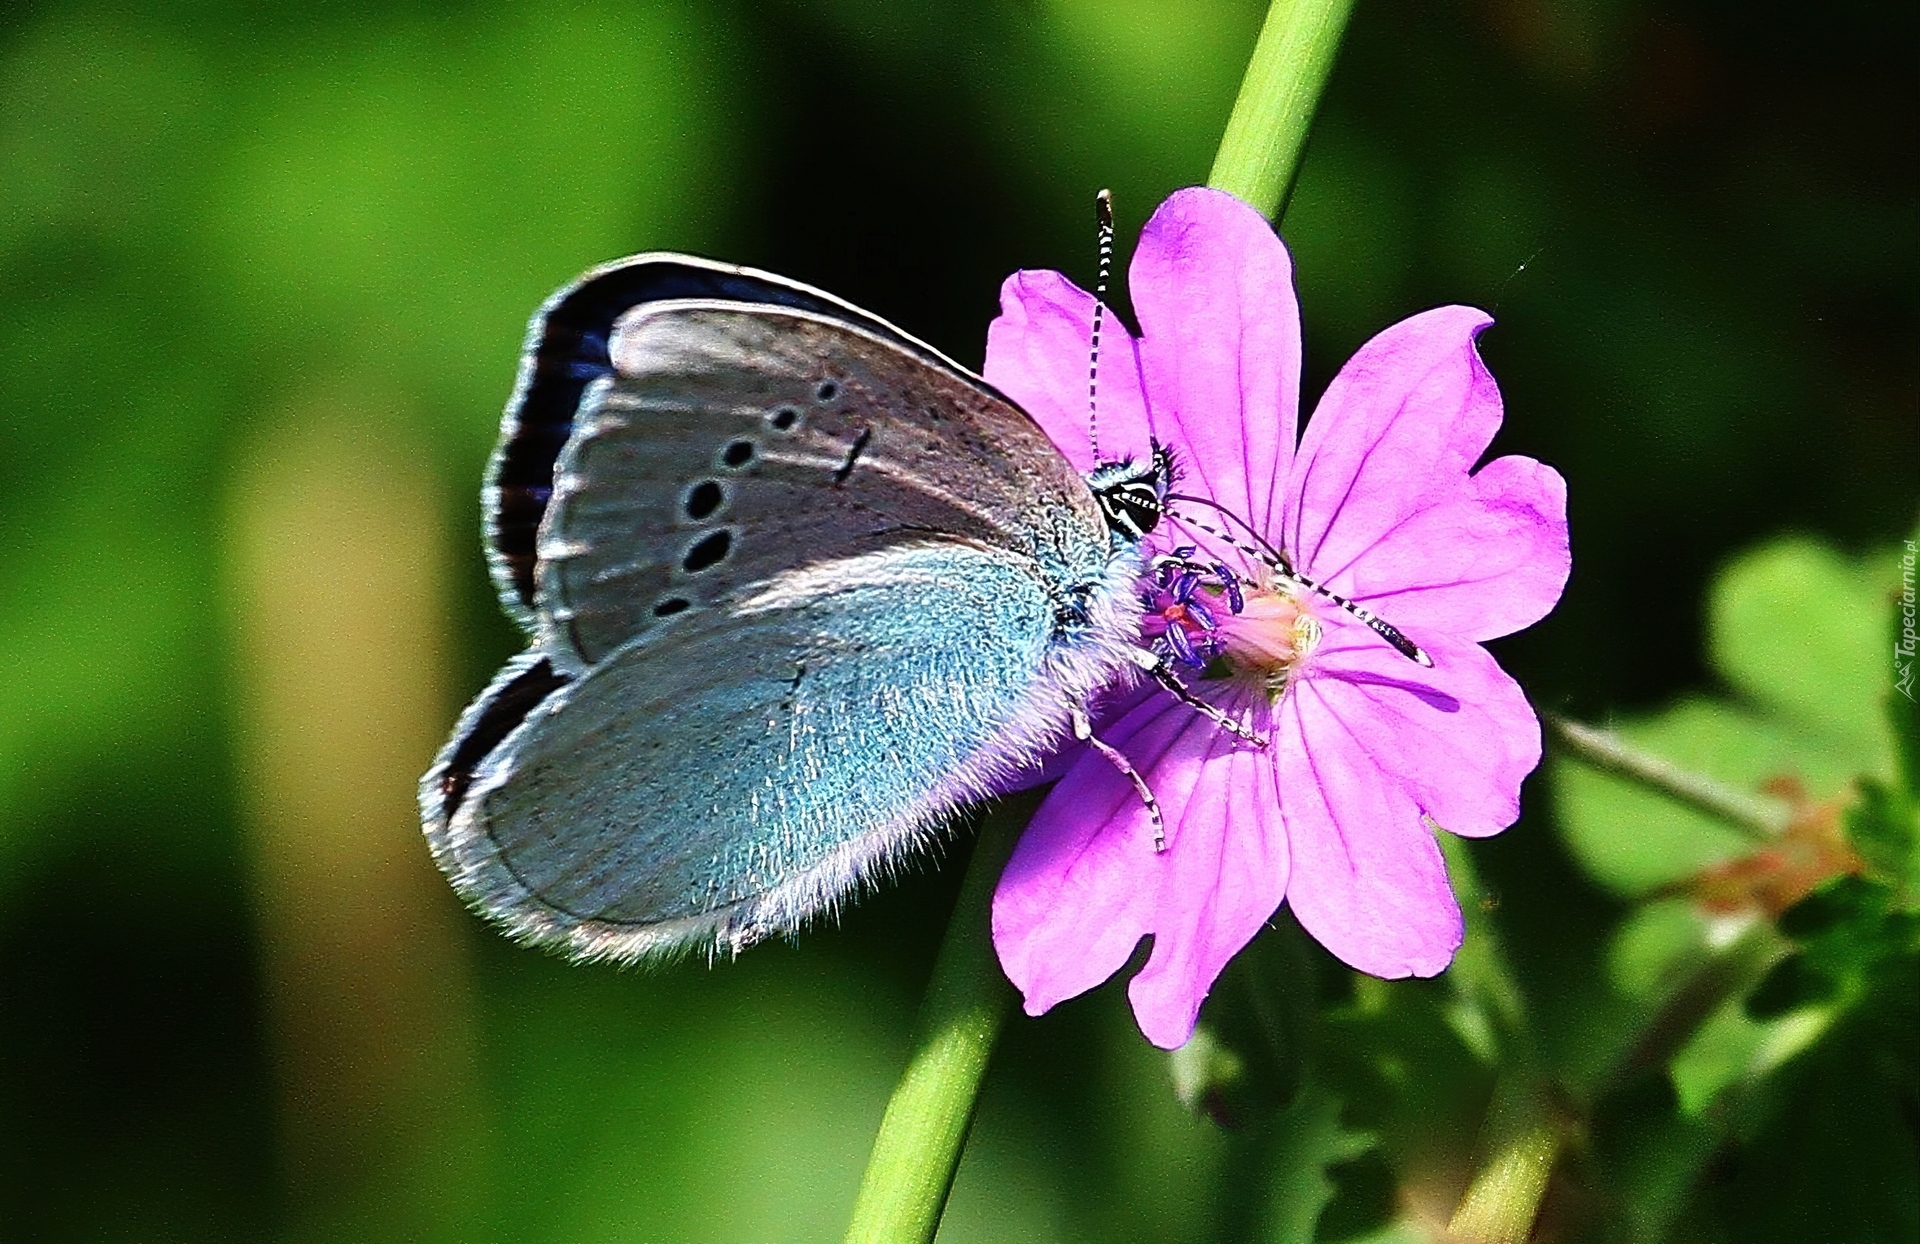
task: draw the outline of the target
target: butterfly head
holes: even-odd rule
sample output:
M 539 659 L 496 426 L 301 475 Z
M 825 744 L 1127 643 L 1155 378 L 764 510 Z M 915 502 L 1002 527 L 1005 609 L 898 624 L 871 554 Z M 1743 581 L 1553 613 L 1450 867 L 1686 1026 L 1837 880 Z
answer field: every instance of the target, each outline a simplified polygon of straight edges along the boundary
M 1129 459 L 1099 464 L 1086 478 L 1111 534 L 1130 543 L 1137 543 L 1154 530 L 1164 513 L 1166 501 L 1177 475 L 1177 467 L 1170 449 L 1154 441 L 1150 457 L 1142 464 Z

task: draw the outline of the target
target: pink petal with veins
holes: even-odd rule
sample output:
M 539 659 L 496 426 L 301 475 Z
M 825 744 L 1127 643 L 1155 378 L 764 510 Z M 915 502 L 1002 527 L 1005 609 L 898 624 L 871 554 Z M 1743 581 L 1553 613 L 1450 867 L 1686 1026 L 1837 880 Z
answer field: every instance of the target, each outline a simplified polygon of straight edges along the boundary
M 1290 256 L 1269 223 L 1258 212 L 1225 192 L 1195 187 L 1174 193 L 1145 225 L 1129 272 L 1130 291 L 1142 331 L 1141 352 L 1151 419 L 1159 439 L 1181 449 L 1190 478 L 1182 490 L 1202 492 L 1265 529 L 1277 486 L 1287 475 L 1297 431 L 1301 338 Z
M 1021 271 L 1006 279 L 1001 290 L 1002 312 L 989 327 L 984 377 L 1028 412 L 1078 471 L 1085 473 L 1096 465 L 1089 440 L 1088 370 L 1094 298 L 1054 271 Z M 1150 451 L 1150 436 L 1135 344 L 1121 320 L 1109 313 L 1103 326 L 1098 398 L 1101 453 L 1106 461 L 1127 457 L 1144 461 Z
M 1180 703 L 1162 696 L 1146 700 L 1102 734 L 1140 769 L 1151 769 L 1167 828 L 1167 851 L 1155 852 L 1150 820 L 1131 784 L 1103 757 L 1088 750 L 1043 802 L 1002 877 L 993 903 L 993 936 L 1004 970 L 1023 993 L 1028 1014 L 1036 1014 L 1103 981 L 1127 961 L 1142 936 L 1154 934 L 1155 950 L 1129 992 L 1147 1038 L 1169 1049 L 1184 1042 L 1213 977 L 1277 909 L 1286 885 L 1287 855 L 1268 763 Z M 1230 810 L 1237 832 L 1226 833 Z

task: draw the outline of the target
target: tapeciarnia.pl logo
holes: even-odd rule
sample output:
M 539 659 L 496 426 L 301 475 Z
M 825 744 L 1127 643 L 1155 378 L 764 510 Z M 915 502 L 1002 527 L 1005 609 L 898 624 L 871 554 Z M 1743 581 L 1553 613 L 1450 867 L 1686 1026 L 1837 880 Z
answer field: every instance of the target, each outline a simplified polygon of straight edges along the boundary
M 1916 651 L 1916 606 L 1915 583 L 1916 545 L 1915 540 L 1906 540 L 1902 560 L 1900 605 L 1901 625 L 1899 635 L 1894 647 L 1896 689 L 1910 700 L 1914 701 L 1914 659 Z

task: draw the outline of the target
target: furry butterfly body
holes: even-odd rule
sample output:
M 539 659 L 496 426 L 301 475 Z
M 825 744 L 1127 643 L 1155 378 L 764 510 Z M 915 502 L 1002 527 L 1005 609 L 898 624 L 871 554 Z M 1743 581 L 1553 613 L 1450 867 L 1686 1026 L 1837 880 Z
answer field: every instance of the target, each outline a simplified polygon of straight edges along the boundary
M 772 932 L 792 930 L 929 840 L 958 805 L 991 792 L 1052 749 L 1087 696 L 1138 671 L 1140 531 L 1106 500 L 1165 484 L 1164 459 L 1132 471 L 1106 466 L 1098 496 L 1022 411 L 971 373 L 883 321 L 826 294 L 768 275 L 681 256 L 645 255 L 600 268 L 555 295 L 536 316 L 483 496 L 490 561 L 503 602 L 533 639 L 471 706 L 421 784 L 423 823 L 436 860 L 470 904 L 520 937 L 591 958 L 629 959 L 684 950 L 735 950 Z

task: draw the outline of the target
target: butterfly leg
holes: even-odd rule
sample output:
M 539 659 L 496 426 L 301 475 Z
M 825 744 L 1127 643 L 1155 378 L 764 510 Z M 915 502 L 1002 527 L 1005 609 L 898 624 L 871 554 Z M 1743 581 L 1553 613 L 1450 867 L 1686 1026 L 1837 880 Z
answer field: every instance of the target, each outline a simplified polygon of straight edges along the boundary
M 1133 785 L 1147 809 L 1153 828 L 1155 850 L 1160 854 L 1167 850 L 1163 816 L 1157 800 L 1143 778 L 1122 753 L 1111 745 L 1094 736 L 1090 719 L 1082 706 L 1075 704 L 1071 709 L 1073 731 L 1075 738 L 1090 745 L 1118 769 Z
M 1267 738 L 1227 716 L 1217 707 L 1194 694 L 1177 675 L 1164 656 L 1138 649 L 1139 655 L 1137 659 L 1142 669 L 1164 689 L 1184 704 L 1206 717 L 1221 729 L 1262 750 L 1268 747 Z

